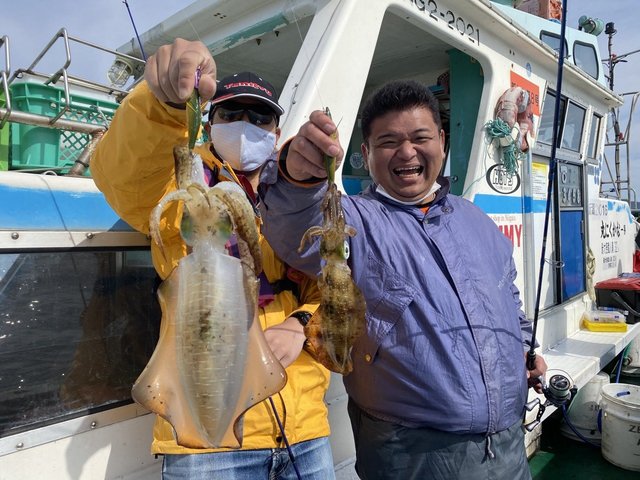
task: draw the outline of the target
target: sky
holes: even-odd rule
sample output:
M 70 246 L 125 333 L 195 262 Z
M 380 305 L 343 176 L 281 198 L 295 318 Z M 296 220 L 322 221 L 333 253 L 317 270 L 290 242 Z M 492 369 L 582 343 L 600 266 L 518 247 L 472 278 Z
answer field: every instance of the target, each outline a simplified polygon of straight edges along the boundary
M 58 31 L 64 26 L 69 35 L 114 50 L 134 37 L 134 29 L 125 3 L 121 0 L 0 0 L 0 36 L 9 36 L 12 70 L 28 67 Z M 636 21 L 640 0 L 568 0 L 567 26 L 577 27 L 578 18 L 584 14 L 601 19 L 605 22 L 614 22 L 617 33 L 613 38 L 613 52 L 621 55 L 640 49 L 640 30 Z M 164 19 L 191 4 L 194 0 L 127 0 L 138 33 L 142 34 Z M 96 51 L 77 43 L 71 42 L 72 62 L 68 73 L 84 77 L 107 84 L 106 74 L 113 61 L 113 55 Z M 615 68 L 614 91 L 621 93 L 640 90 L 640 52 L 627 57 L 627 63 L 619 62 Z M 640 198 L 640 110 L 634 116 L 631 143 L 632 171 L 631 175 L 632 185 Z M 52 72 L 61 67 L 64 62 L 62 43 L 59 39 L 55 48 L 36 67 L 37 71 Z M 599 37 L 602 57 L 607 57 L 607 36 L 603 33 Z M 628 117 L 628 109 L 622 108 L 621 113 L 621 128 L 625 128 Z M 4 68 L 4 48 L 0 52 L 0 68 Z

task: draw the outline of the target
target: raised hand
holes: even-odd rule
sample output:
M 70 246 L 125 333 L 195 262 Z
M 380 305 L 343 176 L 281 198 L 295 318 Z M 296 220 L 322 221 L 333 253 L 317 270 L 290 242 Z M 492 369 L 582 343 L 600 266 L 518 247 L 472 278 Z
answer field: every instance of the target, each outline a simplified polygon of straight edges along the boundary
M 286 159 L 287 172 L 293 180 L 305 180 L 312 177 L 323 178 L 327 176 L 324 163 L 324 154 L 335 156 L 337 161 L 336 166 L 340 164 L 344 153 L 340 145 L 335 125 L 331 118 L 321 111 L 314 111 L 310 116 L 309 121 L 302 125 L 298 133 L 291 141 Z
M 206 46 L 201 41 L 189 41 L 178 38 L 170 45 L 165 45 L 161 47 L 147 60 L 144 77 L 154 95 L 162 102 L 179 103 L 185 103 L 193 90 L 196 68 L 201 67 L 201 75 L 199 83 L 199 91 L 201 99 L 209 99 L 215 94 L 216 86 L 216 67 L 214 59 Z

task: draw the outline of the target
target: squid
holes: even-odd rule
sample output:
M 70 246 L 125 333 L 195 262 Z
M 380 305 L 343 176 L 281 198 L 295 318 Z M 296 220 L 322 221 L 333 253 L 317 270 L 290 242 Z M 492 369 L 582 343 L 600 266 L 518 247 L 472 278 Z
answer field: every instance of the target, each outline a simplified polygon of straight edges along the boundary
M 321 296 L 320 306 L 304 328 L 313 356 L 329 370 L 345 375 L 349 374 L 353 369 L 351 350 L 355 340 L 365 331 L 365 321 L 366 305 L 363 295 L 354 282 L 347 261 L 349 254 L 348 237 L 353 237 L 357 233 L 355 228 L 346 224 L 341 201 L 341 194 L 335 183 L 336 158 L 325 155 L 325 168 L 327 172 L 328 187 L 321 206 L 323 213 L 323 225 L 310 227 L 302 237 L 298 251 L 302 251 L 305 245 L 314 236 L 320 236 L 320 254 L 325 262 L 318 283 Z M 325 112 L 329 114 L 328 108 Z
M 147 365 L 132 388 L 132 396 L 136 402 L 167 420 L 173 427 L 177 443 L 187 448 L 240 448 L 242 444 L 242 418 L 248 409 L 282 389 L 286 382 L 286 373 L 269 348 L 258 320 L 258 276 L 262 269 L 259 237 L 253 209 L 243 190 L 233 182 L 222 182 L 210 188 L 199 178 L 198 167 L 202 161 L 185 145 L 174 148 L 178 189 L 165 196 L 150 214 L 150 233 L 153 241 L 163 248 L 160 226 L 163 211 L 171 202 L 183 202 L 187 222 L 183 217 L 182 234 L 190 250 L 159 288 L 158 296 L 163 315 L 159 341 Z M 225 245 L 235 231 L 241 258 L 227 255 Z

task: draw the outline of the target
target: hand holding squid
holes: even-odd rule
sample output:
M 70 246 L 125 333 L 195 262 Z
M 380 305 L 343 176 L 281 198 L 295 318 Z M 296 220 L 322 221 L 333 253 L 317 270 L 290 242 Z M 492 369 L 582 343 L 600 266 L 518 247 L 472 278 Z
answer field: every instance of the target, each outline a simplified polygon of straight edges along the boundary
M 327 178 L 327 173 L 325 166 L 325 155 L 336 159 L 336 168 L 341 163 L 344 153 L 339 141 L 337 128 L 329 115 L 322 111 L 314 111 L 307 122 L 300 128 L 298 133 L 291 141 L 286 158 L 286 165 L 289 175 L 295 180 L 305 180 L 312 177 L 321 178 Z
M 194 89 L 194 78 L 196 70 L 200 67 L 201 75 L 198 89 L 201 97 L 205 99 L 212 98 L 216 90 L 216 64 L 208 48 L 201 41 L 189 41 L 178 38 L 170 45 L 165 45 L 161 47 L 147 60 L 144 77 L 153 94 L 161 101 L 182 104 L 187 101 Z

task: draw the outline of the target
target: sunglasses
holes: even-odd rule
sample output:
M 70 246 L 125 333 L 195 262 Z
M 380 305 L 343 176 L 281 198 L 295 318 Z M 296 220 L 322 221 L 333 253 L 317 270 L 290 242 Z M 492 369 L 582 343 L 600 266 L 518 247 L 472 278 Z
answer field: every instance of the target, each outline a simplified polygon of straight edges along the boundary
M 276 115 L 269 107 L 258 105 L 249 105 L 237 103 L 224 103 L 226 104 L 217 106 L 214 113 L 222 120 L 229 122 L 241 121 L 246 114 L 250 123 L 257 126 L 270 125 L 276 120 Z

